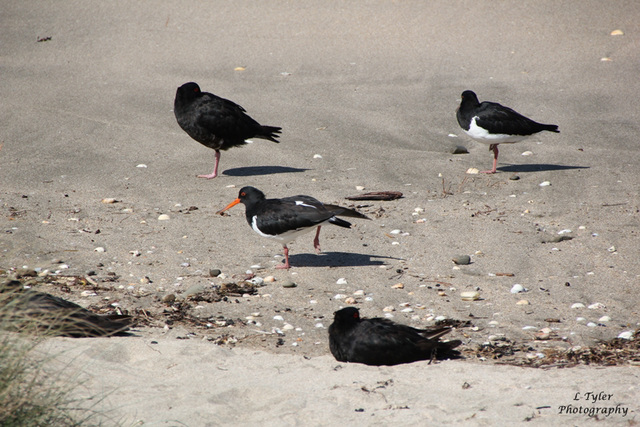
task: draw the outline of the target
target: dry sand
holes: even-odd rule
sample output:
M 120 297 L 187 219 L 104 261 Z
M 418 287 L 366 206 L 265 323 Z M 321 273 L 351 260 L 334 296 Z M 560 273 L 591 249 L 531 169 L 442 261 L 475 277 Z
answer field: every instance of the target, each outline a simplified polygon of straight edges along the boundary
M 606 424 L 638 423 L 638 366 L 541 370 L 499 365 L 470 356 L 466 360 L 381 368 L 339 364 L 329 355 L 326 334 L 334 311 L 359 289 L 366 295 L 355 299 L 364 317 L 382 316 L 389 305 L 396 321 L 417 326 L 433 325 L 435 315 L 472 323 L 450 334 L 470 349 L 497 337 L 519 345 L 522 361 L 553 348 L 585 347 L 638 328 L 640 151 L 638 147 L 640 2 L 516 2 L 353 2 L 57 2 L 5 2 L 1 11 L 0 150 L 0 267 L 58 269 L 77 276 L 95 271 L 96 296 L 82 296 L 83 286 L 71 286 L 65 297 L 88 307 L 109 306 L 113 301 L 132 314 L 146 309 L 152 319 L 132 337 L 91 340 L 54 339 L 45 344 L 86 381 L 79 395 L 105 392 L 106 423 L 164 425 L 515 424 L 530 418 L 541 425 L 589 424 L 594 418 L 559 413 L 562 405 L 627 408 L 629 413 L 598 417 Z M 322 228 L 323 255 L 314 255 L 310 234 L 291 245 L 291 271 L 275 270 L 282 247 L 255 235 L 246 224 L 242 206 L 223 217 L 213 214 L 232 200 L 243 185 L 253 185 L 273 198 L 305 193 L 326 202 L 352 204 L 343 198 L 364 191 L 396 190 L 405 193 L 398 201 L 357 203 L 374 221 L 355 221 L 354 229 Z M 284 127 L 280 145 L 262 141 L 223 153 L 220 178 L 208 181 L 194 178 L 213 169 L 214 152 L 191 140 L 176 124 L 172 109 L 175 89 L 187 80 L 241 105 L 260 123 Z M 465 137 L 454 118 L 461 91 L 472 88 L 482 100 L 501 102 L 538 121 L 558 124 L 562 133 L 541 135 L 501 149 L 497 175 L 466 175 L 467 168 L 488 169 L 492 160 L 489 150 Z M 257 275 L 277 277 L 254 296 L 213 303 L 191 303 L 186 312 L 214 325 L 208 329 L 177 321 L 167 330 L 162 296 L 220 284 L 258 264 Z M 584 393 L 602 391 L 613 396 L 607 402 L 588 403 Z M 455 269 L 451 259 L 460 254 L 472 255 L 472 264 Z M 552 341 L 533 341 L 534 332 L 553 327 Z M 462 302 L 460 292 L 478 288 L 480 301 Z M 573 240 L 542 244 L 565 229 Z M 229 279 L 207 277 L 210 268 L 219 268 Z M 451 155 L 454 146 L 466 145 L 470 154 Z M 509 293 L 516 282 L 529 290 L 521 295 Z M 570 309 L 574 303 L 597 304 L 594 308 Z M 259 325 L 242 323 L 257 311 Z M 281 288 L 285 280 L 294 280 L 297 288 Z M 278 336 L 285 322 L 295 327 Z

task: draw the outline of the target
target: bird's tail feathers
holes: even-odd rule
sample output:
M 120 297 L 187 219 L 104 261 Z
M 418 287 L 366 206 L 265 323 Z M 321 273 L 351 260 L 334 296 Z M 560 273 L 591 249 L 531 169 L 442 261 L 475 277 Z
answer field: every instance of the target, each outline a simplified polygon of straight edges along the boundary
M 352 209 L 346 208 L 341 206 L 326 204 L 323 205 L 331 211 L 338 212 L 336 215 L 339 216 L 355 218 L 371 220 L 368 217 Z
M 545 124 L 544 126 L 543 124 L 544 130 L 557 133 L 561 133 L 560 132 L 557 125 L 549 125 Z
M 262 133 L 258 135 L 256 135 L 256 138 L 260 138 L 269 140 L 273 142 L 277 143 L 281 142 L 276 139 L 277 138 L 278 138 L 282 128 L 280 127 L 266 126 L 262 126 Z

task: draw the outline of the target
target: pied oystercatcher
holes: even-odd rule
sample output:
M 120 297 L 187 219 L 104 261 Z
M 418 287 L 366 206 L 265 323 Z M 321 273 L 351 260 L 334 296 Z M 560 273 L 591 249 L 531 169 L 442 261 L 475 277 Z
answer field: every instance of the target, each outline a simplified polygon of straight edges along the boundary
M 498 145 L 502 143 L 512 143 L 519 142 L 534 134 L 542 131 L 559 132 L 557 125 L 544 124 L 538 123 L 524 116 L 509 108 L 497 103 L 484 101 L 480 103 L 475 93 L 469 89 L 462 93 L 462 99 L 456 115 L 459 124 L 467 135 L 480 143 L 490 144 L 489 149 L 493 151 L 494 155 L 493 168 L 488 171 L 484 171 L 480 173 L 496 173 L 498 154 Z
M 215 166 L 213 172 L 208 175 L 198 175 L 199 178 L 213 179 L 217 176 L 220 157 L 220 150 L 226 150 L 232 147 L 247 144 L 246 139 L 255 137 L 272 141 L 278 143 L 277 137 L 281 130 L 281 127 L 263 126 L 246 114 L 245 109 L 231 101 L 206 92 L 201 92 L 200 87 L 194 81 L 184 84 L 177 89 L 174 105 L 174 113 L 178 123 L 183 130 L 195 140 L 206 146 L 215 150 Z
M 451 331 L 451 327 L 435 327 L 427 329 L 418 329 L 395 323 L 387 319 L 379 318 L 361 319 L 357 307 L 347 307 L 334 312 L 334 321 L 328 329 L 330 349 L 336 360 L 343 362 L 352 362 L 370 365 L 393 365 L 423 360 L 455 358 L 459 357 L 460 353 L 453 349 L 461 344 L 459 340 L 444 342 L 440 342 L 439 338 Z
M 219 214 L 240 203 L 245 204 L 247 221 L 254 231 L 260 235 L 280 241 L 284 247 L 285 265 L 277 265 L 277 268 L 290 269 L 287 244 L 296 239 L 299 235 L 308 232 L 317 226 L 317 230 L 314 240 L 314 247 L 317 253 L 320 253 L 319 236 L 321 226 L 328 223 L 351 229 L 351 223 L 336 217 L 341 216 L 365 219 L 369 218 L 354 210 L 336 205 L 324 204 L 311 196 L 301 195 L 279 199 L 266 199 L 264 193 L 254 187 L 248 186 L 241 189 L 237 198 L 223 209 L 217 212 Z

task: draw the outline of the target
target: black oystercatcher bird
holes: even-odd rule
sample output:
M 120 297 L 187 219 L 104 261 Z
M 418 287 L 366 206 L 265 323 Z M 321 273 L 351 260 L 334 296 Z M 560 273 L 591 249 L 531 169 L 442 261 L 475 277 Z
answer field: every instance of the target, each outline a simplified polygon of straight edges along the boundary
M 12 280 L 0 285 L 0 325 L 20 330 L 30 330 L 30 328 L 36 328 L 52 335 L 80 338 L 85 337 L 96 337 L 118 335 L 129 335 L 127 331 L 132 323 L 132 319 L 125 315 L 98 315 L 74 303 L 52 295 L 23 288 L 22 282 Z
M 352 209 L 323 203 L 310 196 L 301 195 L 279 199 L 266 199 L 264 193 L 253 187 L 248 186 L 241 189 L 237 198 L 223 209 L 217 212 L 219 214 L 240 203 L 245 204 L 247 221 L 254 231 L 264 237 L 275 239 L 281 242 L 284 248 L 285 264 L 276 266 L 284 270 L 290 268 L 287 244 L 296 239 L 299 235 L 308 232 L 317 226 L 317 230 L 314 240 L 315 252 L 320 253 L 319 236 L 321 226 L 328 223 L 351 229 L 351 223 L 336 217 L 341 216 L 365 219 L 369 218 Z
M 227 150 L 232 147 L 244 145 L 249 138 L 257 138 L 266 139 L 278 143 L 277 137 L 281 130 L 281 127 L 263 126 L 247 115 L 244 108 L 231 101 L 206 92 L 201 92 L 200 87 L 194 81 L 184 84 L 177 89 L 174 105 L 174 111 L 178 124 L 187 134 L 200 143 L 215 150 L 215 166 L 213 172 L 208 175 L 198 175 L 199 178 L 213 179 L 217 176 L 220 157 L 220 150 Z
M 461 104 L 457 111 L 457 121 L 467 135 L 475 140 L 489 145 L 489 149 L 493 151 L 494 155 L 493 168 L 488 171 L 484 171 L 480 173 L 496 173 L 498 154 L 498 145 L 502 143 L 512 143 L 519 142 L 534 134 L 543 131 L 547 131 L 559 133 L 558 126 L 538 123 L 522 115 L 511 109 L 500 104 L 487 101 L 480 103 L 474 91 L 467 90 L 462 93 Z
M 347 307 L 334 312 L 334 321 L 328 329 L 330 349 L 336 360 L 343 362 L 363 363 L 369 365 L 393 365 L 424 360 L 456 358 L 460 357 L 460 353 L 453 349 L 461 344 L 459 340 L 443 342 L 438 341 L 440 337 L 450 332 L 451 328 L 447 327 L 435 327 L 423 330 L 395 323 L 387 319 L 379 318 L 361 319 L 357 307 Z

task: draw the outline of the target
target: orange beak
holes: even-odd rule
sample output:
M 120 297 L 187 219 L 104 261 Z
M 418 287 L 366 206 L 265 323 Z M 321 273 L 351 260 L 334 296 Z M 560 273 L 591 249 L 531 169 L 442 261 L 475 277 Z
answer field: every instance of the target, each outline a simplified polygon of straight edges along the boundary
M 216 214 L 221 214 L 225 211 L 238 204 L 242 202 L 239 200 L 241 199 L 237 198 L 227 206 L 221 210 L 217 211 Z

